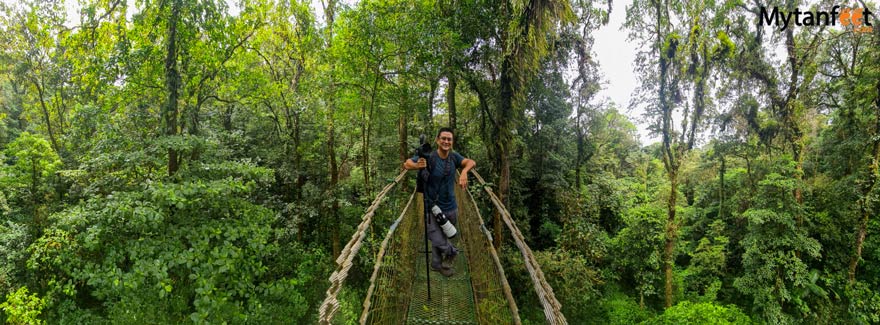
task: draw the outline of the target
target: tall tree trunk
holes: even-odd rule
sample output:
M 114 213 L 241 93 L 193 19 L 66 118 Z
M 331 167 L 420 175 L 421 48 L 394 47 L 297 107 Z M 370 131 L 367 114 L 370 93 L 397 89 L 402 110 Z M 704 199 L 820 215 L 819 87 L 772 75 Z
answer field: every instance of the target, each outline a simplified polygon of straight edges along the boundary
M 364 183 L 364 191 L 365 195 L 369 195 L 370 188 L 369 183 L 370 180 L 369 175 L 369 128 L 368 126 L 370 122 L 367 116 L 366 112 L 367 108 L 362 105 L 361 136 L 361 140 L 362 144 L 361 149 L 361 166 L 363 171 Z
M 666 309 L 671 307 L 673 302 L 673 276 L 674 250 L 675 240 L 677 236 L 677 227 L 675 223 L 676 211 L 677 187 L 677 172 L 673 172 L 669 174 L 670 182 L 670 195 L 667 201 L 667 211 L 666 238 L 664 248 L 664 261 L 665 289 L 664 300 Z
M 500 80 L 499 81 L 500 90 L 499 97 L 499 113 L 495 121 L 496 137 L 497 157 L 499 172 L 499 188 L 498 195 L 504 206 L 510 211 L 509 199 L 510 185 L 510 155 L 512 148 L 512 133 L 511 126 L 514 118 L 513 109 L 514 95 L 516 78 L 512 60 L 515 58 L 511 55 L 508 55 L 503 58 Z M 501 240 L 502 236 L 501 231 L 501 223 L 500 218 L 496 221 L 495 234 L 495 241 L 496 249 L 500 249 Z
M 503 57 L 499 82 L 498 114 L 494 120 L 493 126 L 496 146 L 496 158 L 499 175 L 499 187 L 498 196 L 504 206 L 509 210 L 509 179 L 510 175 L 508 158 L 510 147 L 510 131 L 508 127 L 511 123 L 514 97 L 514 78 L 513 57 L 515 50 Z M 494 242 L 496 250 L 500 251 L 502 240 L 502 231 L 500 214 L 496 212 L 494 223 Z M 511 42 L 511 35 L 505 28 L 500 37 L 500 44 L 502 49 L 506 49 Z M 511 14 L 511 9 L 507 2 L 502 2 L 501 15 L 505 17 Z
M 449 73 L 447 77 L 448 79 L 447 96 L 448 112 L 449 118 L 448 127 L 452 128 L 452 129 L 457 131 L 457 123 L 456 100 L 456 95 L 457 81 L 455 76 L 453 73 Z M 455 136 L 460 139 L 460 134 Z
M 719 199 L 720 201 L 718 211 L 718 217 L 719 219 L 723 218 L 723 213 L 725 198 L 725 188 L 724 175 L 726 171 L 726 161 L 722 153 L 720 156 L 720 166 L 719 179 L 720 183 L 719 188 Z
M 53 129 L 50 117 L 48 106 L 45 102 L 44 95 L 44 89 L 40 83 L 35 80 L 32 81 L 37 89 L 42 111 L 44 119 L 53 149 L 55 152 L 60 153 L 58 144 Z
M 657 50 L 659 57 L 659 77 L 658 98 L 661 109 L 662 117 L 661 124 L 663 160 L 667 175 L 670 181 L 670 195 L 667 201 L 667 219 L 665 227 L 665 240 L 663 260 L 665 279 L 664 305 L 667 309 L 672 306 L 673 300 L 673 272 L 672 272 L 676 232 L 675 219 L 675 212 L 678 163 L 677 150 L 672 148 L 672 109 L 667 92 L 669 68 L 669 60 L 674 58 L 662 45 L 665 40 L 665 36 L 662 29 L 663 11 L 661 3 L 655 0 L 652 3 L 656 12 L 657 23 L 655 27 Z
M 57 91 L 57 96 L 59 99 L 59 103 L 56 110 L 58 113 L 58 119 L 59 123 L 58 128 L 60 138 L 64 139 L 66 131 L 65 126 L 65 117 L 67 113 L 65 104 L 64 87 L 64 82 L 61 82 L 58 90 Z
M 12 107 L 17 107 L 19 109 L 11 109 L 10 112 L 11 113 L 10 118 L 15 121 L 17 125 L 19 130 L 24 130 L 26 127 L 26 120 L 23 113 L 24 102 L 23 98 L 26 93 L 24 85 L 19 85 L 14 79 L 10 79 L 9 84 L 11 85 L 14 96 L 14 106 Z
M 365 193 L 369 196 L 371 191 L 371 179 L 370 158 L 370 154 L 369 150 L 371 145 L 372 118 L 375 108 L 375 103 L 378 92 L 378 89 L 380 77 L 379 76 L 380 73 L 377 69 L 372 88 L 370 98 L 369 109 L 364 117 L 363 138 L 363 165 Z
M 223 118 L 223 122 L 222 122 L 224 130 L 227 132 L 231 132 L 233 129 L 232 116 L 234 108 L 234 104 L 228 103 L 227 102 L 226 108 L 224 112 Z
M 177 24 L 180 16 L 181 0 L 172 0 L 171 13 L 169 19 L 167 33 L 167 41 L 165 63 L 165 70 L 167 98 L 163 112 L 165 123 L 165 136 L 174 136 L 178 134 L 178 103 L 180 82 L 180 77 L 177 67 Z M 178 152 L 172 148 L 168 148 L 168 170 L 169 176 L 174 174 L 179 169 Z
M 194 138 L 200 134 L 200 123 L 199 114 L 201 107 L 207 99 L 201 95 L 197 95 L 197 102 L 195 106 L 191 107 L 188 113 L 189 117 L 189 122 L 190 124 L 186 132 Z M 198 161 L 200 157 L 201 150 L 198 146 L 194 146 L 190 155 L 190 163 Z
M 294 168 L 296 176 L 294 199 L 298 201 L 301 199 L 302 187 L 305 183 L 306 179 L 305 174 L 302 169 L 302 156 L 298 151 L 301 141 L 301 132 L 300 113 L 293 113 L 294 120 L 293 127 L 293 146 L 292 148 Z
M 398 118 L 398 136 L 399 148 L 398 146 L 399 160 L 402 162 L 409 158 L 409 149 L 407 143 L 407 122 L 408 116 L 405 102 L 401 106 Z
M 329 172 L 330 176 L 329 191 L 333 196 L 332 200 L 331 215 L 331 236 L 333 255 L 334 260 L 338 257 L 341 252 L 341 246 L 339 230 L 340 226 L 340 221 L 338 212 L 339 208 L 339 203 L 336 197 L 336 193 L 339 175 L 338 170 L 337 159 L 335 151 L 335 127 L 334 123 L 335 103 L 335 93 L 336 89 L 335 80 L 335 63 L 331 58 L 330 67 L 330 73 L 327 102 L 328 106 L 327 127 L 326 131 L 327 143 L 327 147 L 329 158 Z M 329 51 L 332 47 L 336 0 L 328 0 L 325 7 L 325 16 L 327 19 L 327 50 Z
M 581 196 L 581 186 L 582 182 L 581 167 L 584 162 L 585 151 L 584 134 L 582 123 L 583 113 L 582 100 L 580 94 L 579 94 L 578 98 L 576 118 L 575 122 L 576 126 L 577 142 L 577 153 L 575 167 L 576 180 L 575 185 L 576 196 L 579 200 Z
M 436 92 L 438 85 L 439 81 L 436 79 L 432 79 L 430 82 L 430 89 L 427 106 L 427 118 L 425 122 L 425 130 L 430 136 L 434 131 L 433 111 L 434 107 L 433 105 L 435 100 Z
M 476 78 L 472 76 L 465 75 L 465 80 L 467 80 L 470 87 L 477 95 L 481 112 L 481 133 L 484 139 L 488 143 L 494 143 L 488 147 L 488 156 L 493 157 L 493 165 L 495 169 L 499 171 L 503 169 L 502 159 L 501 158 L 502 146 L 499 137 L 499 124 L 498 119 L 493 116 L 489 104 L 489 98 L 487 98 L 486 93 L 480 86 Z M 496 250 L 500 250 L 503 238 L 501 216 L 500 212 L 496 209 L 493 216 L 493 244 Z M 501 182 L 499 182 L 499 190 L 497 194 L 503 203 L 506 199 L 506 195 L 501 192 Z M 509 184 L 504 184 L 505 189 Z M 498 174 L 505 174 L 502 171 Z M 507 174 L 509 178 L 509 168 Z
M 798 205 L 803 205 L 802 187 L 803 179 L 803 151 L 804 147 L 802 131 L 796 121 L 794 104 L 798 97 L 798 79 L 804 77 L 801 73 L 801 68 L 806 66 L 806 60 L 798 60 L 802 58 L 806 59 L 806 56 L 799 56 L 796 51 L 797 47 L 792 29 L 786 30 L 786 46 L 790 68 L 788 93 L 781 108 L 784 115 L 784 120 L 788 129 L 787 131 L 788 141 L 790 143 L 793 157 L 796 163 L 796 171 L 795 176 L 797 183 L 793 194 Z M 803 213 L 798 209 L 796 213 L 796 221 L 799 228 L 803 226 L 804 220 Z M 809 83 L 805 79 L 802 83 Z

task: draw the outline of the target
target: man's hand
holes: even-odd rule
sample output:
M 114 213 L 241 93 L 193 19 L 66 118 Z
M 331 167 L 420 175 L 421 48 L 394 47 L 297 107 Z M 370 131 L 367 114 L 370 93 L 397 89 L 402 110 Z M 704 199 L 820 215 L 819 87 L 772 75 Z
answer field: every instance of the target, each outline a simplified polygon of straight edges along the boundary
M 466 189 L 468 182 L 468 180 L 467 173 L 462 173 L 459 179 L 459 184 L 463 190 Z
M 403 168 L 407 170 L 416 170 L 425 169 L 427 165 L 426 160 L 423 158 L 419 158 L 418 161 L 414 162 L 410 159 L 407 159 L 404 161 Z

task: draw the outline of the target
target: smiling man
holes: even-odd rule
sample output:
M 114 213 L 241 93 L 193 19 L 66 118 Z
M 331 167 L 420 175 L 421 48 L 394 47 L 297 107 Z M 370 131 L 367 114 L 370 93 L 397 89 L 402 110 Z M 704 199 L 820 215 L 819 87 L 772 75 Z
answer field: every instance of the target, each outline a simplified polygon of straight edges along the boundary
M 427 169 L 429 176 L 424 189 L 423 198 L 426 211 L 436 204 L 453 224 L 457 226 L 457 204 L 455 199 L 454 188 L 456 182 L 455 170 L 461 167 L 461 175 L 457 180 L 458 185 L 465 189 L 468 182 L 468 173 L 476 164 L 474 160 L 468 159 L 453 151 L 454 133 L 451 128 L 445 127 L 439 130 L 436 139 L 437 150 L 432 151 L 428 159 L 421 158 L 417 155 L 403 163 L 406 170 L 414 170 Z M 432 255 L 431 268 L 447 277 L 453 275 L 452 263 L 458 252 L 457 250 L 442 231 L 433 218 L 426 218 L 428 237 L 432 244 Z

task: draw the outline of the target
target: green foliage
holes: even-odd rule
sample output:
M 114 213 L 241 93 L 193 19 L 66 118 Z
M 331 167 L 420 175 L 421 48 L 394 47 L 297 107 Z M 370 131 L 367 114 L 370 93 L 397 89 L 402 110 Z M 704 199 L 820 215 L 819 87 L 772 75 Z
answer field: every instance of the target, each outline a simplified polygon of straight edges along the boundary
M 604 102 L 594 31 L 609 20 L 610 1 L 369 1 L 318 8 L 305 1 L 142 1 L 134 2 L 83 0 L 73 27 L 62 2 L 0 3 L 0 296 L 6 297 L 0 323 L 121 324 L 162 323 L 313 323 L 338 251 L 381 186 L 398 173 L 402 145 L 455 119 L 456 149 L 479 162 L 479 171 L 490 183 L 510 185 L 502 194 L 572 323 L 749 323 L 748 317 L 768 323 L 880 323 L 880 223 L 876 217 L 880 195 L 876 168 L 880 67 L 877 35 L 834 29 L 797 29 L 790 34 L 771 28 L 754 28 L 754 8 L 740 0 L 699 2 L 637 0 L 626 6 L 628 40 L 641 46 L 634 65 L 642 82 L 631 103 Z M 543 323 L 543 316 L 516 247 L 503 240 L 502 259 L 525 323 Z M 372 231 L 343 291 L 338 322 L 352 322 L 357 316 L 373 258 L 369 253 L 382 239 Z M 652 319 L 661 306 L 663 247 L 673 240 L 674 298 L 684 301 Z M 618 104 L 645 110 L 649 130 L 669 143 L 640 145 L 637 126 Z M 392 198 L 375 217 L 376 226 L 398 215 Z M 167 64 L 173 63 L 180 80 L 173 97 Z M 177 103 L 175 125 L 161 114 L 169 103 Z M 660 206 L 671 194 L 678 197 L 677 207 Z M 781 65 L 776 63 L 771 48 L 783 48 Z M 176 16 L 175 37 L 170 37 L 171 18 Z M 169 176 L 169 161 L 180 168 Z M 667 225 L 669 211 L 679 216 Z
M 660 270 L 662 262 L 662 249 L 664 241 L 663 229 L 665 222 L 663 210 L 654 206 L 646 205 L 630 209 L 624 217 L 626 227 L 617 234 L 611 241 L 612 250 L 614 257 L 613 265 L 624 272 L 617 274 L 623 283 L 633 284 L 640 298 L 640 305 L 644 306 L 644 298 L 659 294 L 660 281 L 662 277 Z
M 735 53 L 736 47 L 735 43 L 731 40 L 727 33 L 723 31 L 718 31 L 716 36 L 718 43 L 713 51 L 717 57 L 725 59 L 732 59 Z
M 600 296 L 597 288 L 603 284 L 603 280 L 599 271 L 589 265 L 584 258 L 562 250 L 551 252 L 539 252 L 536 256 L 537 260 L 561 304 L 568 321 L 575 323 L 587 322 L 597 314 L 594 309 Z
M 798 313 L 809 313 L 809 307 L 804 303 L 801 289 L 811 285 L 809 266 L 804 259 L 819 256 L 821 245 L 798 226 L 797 218 L 805 218 L 805 213 L 793 197 L 793 190 L 798 184 L 795 179 L 772 173 L 759 183 L 759 198 L 755 208 L 747 210 L 742 216 L 748 220 L 747 234 L 741 243 L 744 249 L 743 259 L 744 275 L 736 279 L 734 284 L 740 291 L 753 297 L 755 307 L 762 311 L 762 316 L 767 322 L 782 323 L 792 323 Z M 792 304 L 799 309 L 791 310 Z
M 580 219 L 566 222 L 559 241 L 559 247 L 569 252 L 571 252 L 585 258 L 588 265 L 599 265 L 608 258 L 609 252 L 610 239 L 607 233 L 596 224 Z
M 729 241 L 728 237 L 723 235 L 725 232 L 723 220 L 717 220 L 710 225 L 708 236 L 700 239 L 694 251 L 690 252 L 691 258 L 690 265 L 684 270 L 685 278 L 684 280 L 688 289 L 697 295 L 706 295 L 710 301 L 715 299 L 714 295 L 720 287 L 720 279 L 725 275 L 725 271 L 727 264 L 728 251 L 727 246 Z
M 723 306 L 712 303 L 693 303 L 684 301 L 676 305 L 665 310 L 663 314 L 641 323 L 642 324 L 753 324 L 750 318 L 735 306 Z
M 651 312 L 643 307 L 631 297 L 621 293 L 615 293 L 605 297 L 601 300 L 601 305 L 605 312 L 605 318 L 608 324 L 618 325 L 635 324 L 649 319 L 653 316 Z
M 4 311 L 6 315 L 5 319 L 7 324 L 16 325 L 39 325 L 44 323 L 40 316 L 41 312 L 45 306 L 45 300 L 41 298 L 36 294 L 29 295 L 27 287 L 22 287 L 6 296 L 5 302 L 0 303 L 0 310 Z
M 96 198 L 52 217 L 57 223 L 32 246 L 28 269 L 76 282 L 75 290 L 88 295 L 107 306 L 109 320 L 113 322 L 177 322 L 185 320 L 196 322 L 246 321 L 251 315 L 278 315 L 277 304 L 281 304 L 288 311 L 280 314 L 297 319 L 305 316 L 306 303 L 298 293 L 301 284 L 297 278 L 287 279 L 267 275 L 269 257 L 277 254 L 279 247 L 273 239 L 275 234 L 271 227 L 274 212 L 251 203 L 246 199 L 254 183 L 232 179 L 178 184 L 154 183 L 141 192 L 118 192 L 105 198 Z
M 42 137 L 28 132 L 22 132 L 19 137 L 10 143 L 4 151 L 6 158 L 12 162 L 4 167 L 0 176 L 0 183 L 4 186 L 5 192 L 9 194 L 11 200 L 22 200 L 32 204 L 42 204 L 46 202 L 51 189 L 47 184 L 46 179 L 53 176 L 62 163 L 59 157 L 54 151 L 48 141 Z
M 877 294 L 877 287 L 871 288 L 868 284 L 858 281 L 847 286 L 845 290 L 847 298 L 849 296 L 849 303 L 847 307 L 847 311 L 854 323 L 864 324 L 868 324 L 880 322 L 880 295 Z
M 0 294 L 13 291 L 14 285 L 20 282 L 24 275 L 25 266 L 25 262 L 27 258 L 26 249 L 32 240 L 27 226 L 7 220 L 4 224 L 0 224 Z

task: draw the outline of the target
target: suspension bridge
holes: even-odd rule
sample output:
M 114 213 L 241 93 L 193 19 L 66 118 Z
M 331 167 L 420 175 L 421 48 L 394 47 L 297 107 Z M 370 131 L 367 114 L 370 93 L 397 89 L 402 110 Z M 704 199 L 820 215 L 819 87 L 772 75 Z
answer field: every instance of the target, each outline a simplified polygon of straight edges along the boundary
M 424 229 L 423 202 L 420 193 L 413 192 L 400 215 L 392 225 L 380 246 L 359 320 L 359 324 L 521 324 L 518 308 L 497 253 L 492 244 L 492 239 L 471 193 L 455 186 L 459 211 L 458 226 L 460 234 L 452 242 L 461 249 L 454 266 L 456 273 L 450 277 L 444 277 L 437 273 L 426 273 L 426 246 Z M 404 179 L 407 171 L 403 171 L 380 192 L 365 213 L 355 232 L 336 260 L 337 268 L 329 278 L 330 284 L 325 299 L 319 309 L 319 324 L 332 324 L 340 307 L 338 297 L 350 270 L 372 224 L 375 215 L 385 196 Z M 560 305 L 519 229 L 500 200 L 479 174 L 472 170 L 473 174 L 501 217 L 522 257 L 548 324 L 567 324 Z

